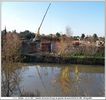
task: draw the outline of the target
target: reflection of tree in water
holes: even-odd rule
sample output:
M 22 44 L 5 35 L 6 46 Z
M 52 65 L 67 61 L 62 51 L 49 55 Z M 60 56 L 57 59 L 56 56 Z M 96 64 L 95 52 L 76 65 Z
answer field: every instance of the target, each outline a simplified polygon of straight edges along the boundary
M 75 95 L 75 96 L 79 94 L 79 81 L 80 83 L 79 75 L 79 71 L 77 66 L 75 66 L 74 75 L 75 75 L 72 79 L 71 72 L 71 67 L 65 67 L 61 69 L 60 76 L 59 78 L 61 87 L 63 94 L 64 95 L 66 96 Z
M 2 69 L 2 75 L 1 73 L 2 77 L 2 81 L 1 88 L 2 96 L 10 96 L 14 95 L 14 93 L 18 90 L 20 92 L 19 84 L 20 80 L 19 74 L 20 72 L 20 70 L 18 70 L 18 65 L 16 64 L 9 63 L 7 64 L 1 66 L 3 66 Z M 9 67 L 6 67 L 7 66 Z
M 79 71 L 78 66 L 75 66 L 75 72 L 73 73 L 75 73 L 74 86 L 75 86 L 74 89 L 74 95 L 76 96 L 80 95 L 80 89 L 78 88 L 80 88 L 79 84 L 80 80 L 79 76 L 80 72 Z
M 65 67 L 61 69 L 60 76 L 60 82 L 63 94 L 64 95 L 69 95 L 71 87 L 71 83 L 70 72 L 70 67 Z
M 78 66 L 75 66 L 75 81 L 79 81 L 79 73 Z
M 3 65 L 2 68 L 2 78 L 1 91 L 2 93 L 0 94 L 4 97 L 7 96 L 5 97 L 16 96 L 24 96 L 25 97 L 30 96 L 28 97 L 32 96 L 30 97 L 36 96 L 34 97 L 39 96 L 40 96 L 40 94 L 39 90 L 35 90 L 32 94 L 32 92 L 26 92 L 23 88 L 22 86 L 21 88 L 19 84 L 21 80 L 22 79 L 21 74 L 22 67 L 25 67 L 21 64 L 15 63 L 9 63 L 7 64 L 1 64 Z

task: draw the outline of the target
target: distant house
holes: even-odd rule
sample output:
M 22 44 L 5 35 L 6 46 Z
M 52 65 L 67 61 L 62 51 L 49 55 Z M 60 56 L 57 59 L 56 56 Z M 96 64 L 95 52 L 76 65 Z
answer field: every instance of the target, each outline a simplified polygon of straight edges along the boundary
M 52 37 L 43 37 L 41 38 L 40 47 L 42 52 L 55 52 L 58 47 L 57 45 L 60 40 L 58 39 L 60 38 L 54 37 L 50 38 Z

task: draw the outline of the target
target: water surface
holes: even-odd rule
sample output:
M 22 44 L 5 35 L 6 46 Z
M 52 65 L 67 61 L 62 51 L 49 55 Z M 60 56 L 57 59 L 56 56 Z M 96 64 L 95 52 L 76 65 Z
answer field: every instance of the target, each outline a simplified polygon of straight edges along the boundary
M 96 97 L 100 96 L 104 96 L 105 91 L 104 87 L 105 89 L 104 66 L 90 65 L 83 65 L 61 64 L 41 64 L 37 63 L 39 64 L 29 64 L 25 66 L 23 66 L 20 70 L 20 78 L 19 87 L 26 92 L 34 93 L 38 92 L 39 94 L 39 96 L 92 96 L 92 97 L 96 96 Z M 16 93 L 15 95 L 17 95 Z

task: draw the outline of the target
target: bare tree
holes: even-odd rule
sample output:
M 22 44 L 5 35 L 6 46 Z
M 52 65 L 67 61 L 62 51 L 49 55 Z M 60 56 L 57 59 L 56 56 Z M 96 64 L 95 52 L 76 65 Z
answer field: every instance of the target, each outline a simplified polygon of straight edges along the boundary
M 70 26 L 67 26 L 66 29 L 66 35 L 69 37 L 73 35 L 73 34 L 72 30 Z
M 62 35 L 60 38 L 60 47 L 57 51 L 57 52 L 60 56 L 64 56 L 62 57 L 69 55 L 67 54 L 71 53 L 72 45 L 72 37 L 71 39 L 72 33 L 71 29 L 68 25 L 66 28 L 66 34 Z
M 2 72 L 2 96 L 10 96 L 12 95 L 14 90 L 16 87 L 15 85 L 18 84 L 19 78 L 18 79 L 18 74 L 15 72 L 18 67 L 18 64 L 15 63 L 21 60 L 20 55 L 21 55 L 20 52 L 21 45 L 21 41 L 17 33 L 5 33 L 7 34 L 3 36 L 6 38 L 1 38 L 6 40 L 3 40 L 2 51 L 2 68 L 1 66 Z
M 6 63 L 9 62 L 14 62 L 20 60 L 20 58 L 19 58 L 21 53 L 19 52 L 21 52 L 20 47 L 21 49 L 21 41 L 18 35 L 19 34 L 13 33 L 7 33 L 5 37 L 7 37 L 4 39 L 6 39 L 4 43 L 3 42 L 2 55 L 2 59 L 6 59 L 2 61 L 5 61 Z

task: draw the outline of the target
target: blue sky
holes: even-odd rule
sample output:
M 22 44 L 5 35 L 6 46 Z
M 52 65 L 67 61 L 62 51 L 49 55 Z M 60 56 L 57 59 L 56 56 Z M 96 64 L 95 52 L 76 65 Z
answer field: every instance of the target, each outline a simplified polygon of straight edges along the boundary
M 105 6 L 104 2 L 52 2 L 51 6 L 44 21 L 40 31 L 41 34 L 54 34 L 57 32 L 65 33 L 66 27 L 69 26 L 70 26 L 73 33 L 73 35 L 79 35 L 79 36 L 83 33 L 85 33 L 87 35 L 91 35 L 95 33 L 97 33 L 98 36 L 104 36 L 105 32 L 105 11 L 104 6 Z M 2 31 L 6 25 L 7 29 L 7 31 L 11 31 L 16 29 L 17 33 L 18 32 L 26 30 L 30 30 L 32 32 L 37 32 L 37 30 L 44 14 L 50 2 L 3 2 L 2 5 L 1 11 L 2 11 L 1 15 L 2 23 Z

